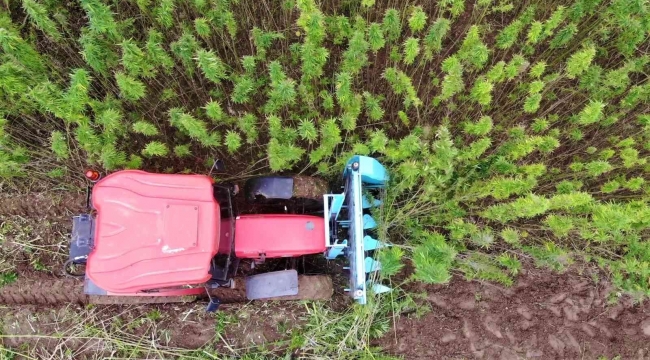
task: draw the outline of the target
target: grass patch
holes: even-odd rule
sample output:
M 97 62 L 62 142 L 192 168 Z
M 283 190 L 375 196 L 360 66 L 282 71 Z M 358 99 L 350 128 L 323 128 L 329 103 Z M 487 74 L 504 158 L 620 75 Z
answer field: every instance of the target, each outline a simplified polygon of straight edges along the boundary
M 347 359 L 376 358 L 387 359 L 378 348 L 370 347 L 370 341 L 386 334 L 390 329 L 394 317 L 404 312 L 423 314 L 428 308 L 417 305 L 412 296 L 394 294 L 389 296 L 373 297 L 369 306 L 356 305 L 342 311 L 334 311 L 325 303 L 258 303 L 225 307 L 223 311 L 213 314 L 206 314 L 200 305 L 185 305 L 173 310 L 172 306 L 156 307 L 101 307 L 89 306 L 84 309 L 68 308 L 13 312 L 2 308 L 5 332 L 0 334 L 0 338 L 5 345 L 23 344 L 4 348 L 8 357 L 13 354 L 35 359 L 58 355 L 71 357 L 92 356 L 109 356 L 129 359 L 142 358 L 206 359 L 249 359 L 299 357 L 343 358 Z M 249 342 L 249 333 L 279 327 L 277 338 L 258 344 Z M 199 337 L 206 342 L 197 348 L 187 348 L 193 341 L 188 337 Z M 274 315 L 283 315 L 275 320 Z

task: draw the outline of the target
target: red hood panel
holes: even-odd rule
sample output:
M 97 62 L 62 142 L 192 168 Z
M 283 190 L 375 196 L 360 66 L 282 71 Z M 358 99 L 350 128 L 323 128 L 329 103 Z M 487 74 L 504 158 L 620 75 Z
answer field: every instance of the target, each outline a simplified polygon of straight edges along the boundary
M 92 197 L 93 206 L 97 211 L 94 248 L 89 257 L 86 271 L 89 278 L 100 287 L 110 292 L 136 292 L 141 290 L 200 283 L 209 279 L 210 260 L 216 252 L 217 235 L 219 231 L 219 207 L 213 196 L 212 181 L 208 176 L 156 174 L 127 170 L 112 174 L 97 183 L 93 188 Z
M 316 216 L 283 214 L 274 214 L 270 215 L 243 215 L 237 218 L 235 234 L 235 250 L 237 258 L 259 258 L 262 253 L 268 258 L 281 257 L 293 257 L 308 254 L 321 253 L 325 251 L 325 241 L 324 218 Z

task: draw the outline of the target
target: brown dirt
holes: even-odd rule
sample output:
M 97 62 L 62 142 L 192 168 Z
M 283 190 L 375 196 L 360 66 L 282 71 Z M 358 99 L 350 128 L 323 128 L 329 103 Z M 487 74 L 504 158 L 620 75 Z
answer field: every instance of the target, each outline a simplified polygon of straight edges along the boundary
M 607 281 L 597 280 L 597 273 L 574 268 L 562 275 L 529 267 L 510 288 L 475 281 L 470 283 L 456 276 L 448 286 L 412 285 L 411 291 L 425 293 L 423 303 L 433 310 L 419 319 L 406 314 L 397 319 L 393 330 L 373 344 L 405 359 L 597 359 L 600 355 L 611 359 L 620 354 L 623 359 L 648 359 L 650 328 L 650 307 L 648 303 L 634 304 L 626 297 L 619 298 L 618 304 L 609 304 L 609 300 L 616 297 Z M 110 328 L 129 324 L 136 336 L 155 337 L 162 349 L 166 347 L 193 349 L 209 346 L 237 357 L 236 349 L 260 345 L 272 346 L 273 342 L 287 339 L 293 329 L 299 328 L 305 316 L 303 307 L 297 302 L 253 302 L 246 304 L 223 305 L 218 314 L 205 314 L 203 302 L 139 306 L 104 306 L 83 308 L 79 301 L 63 305 L 53 305 L 44 301 L 38 306 L 0 307 L 6 346 L 17 347 L 26 342 L 44 351 L 61 347 L 61 340 L 44 339 L 30 337 L 66 332 L 67 326 L 76 326 L 73 320 L 68 324 L 60 319 L 73 319 L 73 314 L 82 312 L 84 319 Z M 101 339 L 92 338 L 79 345 L 73 337 L 65 341 L 67 347 L 90 350 L 88 341 L 97 342 Z M 160 320 L 148 319 L 153 310 L 163 315 Z
M 307 176 L 294 176 L 293 179 L 294 183 L 293 188 L 294 197 L 298 198 L 302 198 L 315 200 L 321 202 L 323 201 L 323 195 L 328 193 L 328 185 L 326 181 L 320 178 L 311 177 Z
M 86 202 L 86 193 L 65 192 L 53 192 L 41 193 L 19 194 L 0 194 L 0 216 L 6 216 L 15 215 L 39 219 L 49 216 L 69 216 L 87 211 L 85 208 Z
M 611 358 L 621 354 L 622 359 L 650 359 L 650 306 L 648 302 L 637 304 L 622 296 L 617 304 L 610 305 L 612 287 L 596 271 L 574 268 L 561 275 L 528 266 L 511 289 L 480 282 L 467 282 L 456 276 L 448 286 L 413 285 L 410 290 L 426 294 L 426 302 L 433 310 L 420 319 L 405 315 L 397 319 L 393 331 L 374 343 L 394 355 L 411 359 L 596 359 L 600 356 Z M 36 258 L 57 273 L 65 252 L 59 245 L 66 243 L 70 225 L 69 216 L 84 209 L 86 195 L 50 192 L 26 196 L 0 195 L 0 221 L 5 239 L 0 252 L 10 254 L 19 276 L 17 283 L 0 288 L 0 304 L 22 304 L 0 307 L 0 333 L 19 337 L 3 339 L 5 346 L 17 347 L 27 341 L 22 336 L 58 334 L 67 326 L 76 326 L 75 314 L 89 312 L 96 315 L 99 323 L 111 325 L 119 317 L 126 323 L 139 318 L 144 329 L 156 328 L 156 339 L 167 339 L 163 345 L 191 349 L 215 342 L 215 348 L 229 350 L 227 344 L 238 347 L 266 344 L 287 338 L 289 330 L 299 325 L 305 309 L 295 302 L 254 302 L 247 304 L 224 305 L 218 315 L 204 313 L 205 302 L 139 306 L 109 305 L 88 308 L 86 296 L 81 293 L 81 281 L 57 277 L 42 271 L 35 271 L 30 265 Z M 220 295 L 224 303 L 246 301 L 243 285 L 227 293 Z M 60 340 L 49 339 L 50 344 L 36 338 L 29 345 L 46 351 L 59 349 Z M 316 282 L 310 294 L 315 297 L 332 293 L 330 280 L 328 290 Z M 147 314 L 156 310 L 164 314 L 161 321 L 147 321 Z M 332 306 L 345 303 L 346 298 L 336 294 Z M 70 348 L 85 347 L 89 349 L 96 345 L 67 343 Z M 327 187 L 311 192 L 321 197 Z M 235 317 L 227 321 L 218 317 L 223 316 Z M 63 319 L 72 319 L 68 325 Z
M 477 282 L 467 282 L 456 276 L 448 286 L 417 286 L 415 290 L 424 292 L 432 311 L 419 320 L 405 316 L 398 319 L 394 330 L 377 343 L 391 353 L 410 359 L 596 359 L 600 356 L 613 357 L 619 355 L 624 359 L 649 359 L 650 352 L 650 306 L 648 302 L 634 304 L 629 298 L 621 297 L 617 304 L 609 305 L 608 300 L 616 297 L 607 281 L 597 280 L 600 274 L 575 268 L 562 275 L 529 267 L 512 288 Z
M 13 271 L 22 276 L 36 277 L 40 276 L 32 273 L 55 274 L 62 274 L 62 265 L 67 259 L 69 239 L 72 222 L 68 216 L 48 216 L 33 218 L 16 215 L 14 216 L 0 216 L 0 272 Z
M 0 304 L 9 305 L 27 305 L 31 304 L 36 305 L 75 304 L 84 304 L 88 301 L 87 297 L 83 292 L 83 283 L 79 280 L 71 278 L 66 278 L 58 279 L 45 276 L 37 280 L 20 279 L 16 282 L 12 284 L 6 285 L 0 288 Z

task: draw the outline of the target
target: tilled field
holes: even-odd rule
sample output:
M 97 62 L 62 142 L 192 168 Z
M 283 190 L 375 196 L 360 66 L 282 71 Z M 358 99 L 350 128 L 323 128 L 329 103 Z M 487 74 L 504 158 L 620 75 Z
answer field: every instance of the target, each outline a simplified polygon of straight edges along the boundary
M 487 283 L 469 282 L 456 277 L 448 286 L 423 286 L 412 290 L 425 292 L 433 311 L 419 319 L 403 317 L 398 320 L 391 334 L 378 343 L 394 354 L 410 359 L 600 359 L 602 355 L 609 359 L 620 355 L 622 359 L 650 359 L 650 305 L 646 302 L 638 304 L 626 297 L 619 298 L 606 281 L 598 279 L 597 274 L 584 269 L 573 268 L 564 274 L 558 274 L 528 266 L 512 288 L 506 288 Z
M 170 357 L 192 350 L 209 348 L 217 353 L 235 356 L 260 345 L 270 348 L 289 340 L 293 329 L 300 327 L 307 315 L 306 308 L 297 302 L 259 302 L 224 305 L 217 315 L 204 314 L 205 301 L 165 304 L 88 305 L 90 299 L 82 294 L 81 280 L 63 277 L 58 265 L 65 257 L 67 234 L 70 229 L 69 215 L 83 210 L 84 194 L 64 194 L 5 197 L 0 208 L 4 262 L 15 262 L 16 281 L 0 288 L 0 314 L 3 320 L 0 332 L 5 347 L 30 353 L 39 357 L 70 358 L 66 353 L 73 354 L 73 358 L 114 353 L 121 344 L 134 344 L 146 337 L 160 353 L 144 351 L 145 357 Z M 610 359 L 620 354 L 624 359 L 647 359 L 650 355 L 650 306 L 646 303 L 637 303 L 626 297 L 618 297 L 600 273 L 584 268 L 574 267 L 562 275 L 538 269 L 528 262 L 512 288 L 481 282 L 468 282 L 456 276 L 448 286 L 410 285 L 409 291 L 427 294 L 422 304 L 431 307 L 431 311 L 418 319 L 406 313 L 397 318 L 393 330 L 373 343 L 394 355 L 409 359 L 594 359 L 604 356 Z M 245 297 L 241 287 L 219 295 L 227 302 L 243 302 Z M 338 306 L 346 302 L 345 296 L 337 292 L 330 304 Z M 316 293 L 323 290 L 321 285 L 311 289 Z M 35 263 L 46 268 L 35 268 Z

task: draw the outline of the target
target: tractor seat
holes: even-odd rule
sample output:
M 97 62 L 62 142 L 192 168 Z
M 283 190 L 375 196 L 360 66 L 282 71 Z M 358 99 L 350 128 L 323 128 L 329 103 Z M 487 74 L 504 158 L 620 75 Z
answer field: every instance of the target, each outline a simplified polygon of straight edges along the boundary
M 325 242 L 325 225 L 323 217 L 304 215 L 282 214 L 267 214 L 263 215 L 244 215 L 237 217 L 235 224 L 235 253 L 238 258 L 251 258 L 255 259 L 285 257 L 295 257 L 308 254 L 324 253 L 326 247 Z
M 216 245 L 219 232 L 219 206 L 213 196 L 213 183 L 211 177 L 199 175 L 186 175 L 156 174 L 132 170 L 126 170 L 114 173 L 97 182 L 92 190 L 92 203 L 97 212 L 94 239 L 94 247 L 88 258 L 86 272 L 88 278 L 97 286 L 110 293 L 135 293 L 139 291 L 203 283 L 210 278 L 209 270 L 212 257 L 217 253 Z

